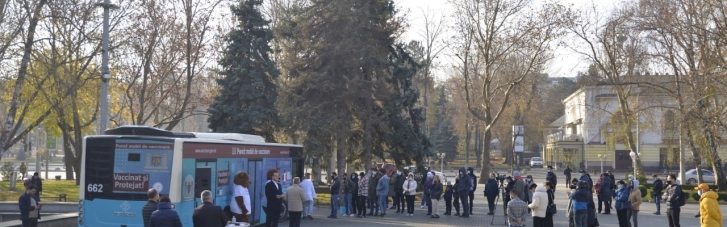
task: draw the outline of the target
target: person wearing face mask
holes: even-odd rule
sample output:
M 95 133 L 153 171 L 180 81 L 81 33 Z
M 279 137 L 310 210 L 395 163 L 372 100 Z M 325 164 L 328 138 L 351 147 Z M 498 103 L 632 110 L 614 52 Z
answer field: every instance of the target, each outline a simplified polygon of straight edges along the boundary
M 557 177 L 555 173 L 553 173 L 553 167 L 549 165 L 547 168 L 547 172 L 546 181 L 550 182 L 555 186 L 557 185 Z M 551 190 L 555 191 L 555 187 L 553 187 Z
M 494 173 L 492 173 L 487 181 L 485 185 L 484 195 L 487 199 L 489 212 L 488 211 L 487 215 L 494 215 L 495 205 L 495 200 L 499 193 L 497 180 L 495 179 L 496 177 Z
M 406 180 L 403 185 L 403 194 L 404 194 L 406 198 L 407 208 L 407 216 L 413 216 L 414 206 L 414 201 L 416 194 L 417 187 L 417 183 L 414 179 L 414 174 L 410 173 L 409 173 Z
M 365 173 L 361 172 L 359 175 L 360 179 L 358 183 L 358 199 L 357 206 L 358 204 L 357 213 L 357 218 L 365 218 L 366 216 L 366 207 L 367 199 L 369 191 L 369 180 Z
M 469 194 L 469 192 L 473 186 L 472 185 L 471 177 L 465 172 L 465 168 L 460 168 L 458 177 L 460 181 L 459 188 L 458 188 L 462 206 L 463 208 L 463 212 L 461 216 L 459 217 L 465 218 L 469 218 L 470 213 L 469 198 L 468 200 Z
M 407 177 L 403 175 L 401 171 L 397 171 L 397 175 L 395 179 L 395 183 L 394 188 L 396 197 L 397 198 L 393 201 L 397 208 L 397 213 L 402 214 L 406 213 L 405 212 L 406 206 L 405 198 L 403 192 L 403 187 L 402 187 Z
M 616 203 L 617 216 L 619 224 L 619 227 L 629 227 L 628 213 L 631 208 L 631 204 L 629 200 L 630 190 L 626 185 L 624 181 L 620 180 L 617 184 L 617 190 L 614 196 Z
M 664 189 L 663 180 L 659 179 L 657 174 L 655 174 L 651 176 L 653 180 L 652 187 L 652 196 L 656 205 L 656 212 L 652 213 L 655 215 L 660 215 L 660 206 L 662 190 Z
M 378 204 L 377 199 L 378 201 L 377 195 L 376 188 L 378 184 L 380 174 L 376 173 L 372 168 L 371 176 L 369 180 L 368 193 L 368 203 L 369 211 L 368 216 L 374 216 L 372 215 L 378 216 L 379 210 Z
M 525 193 L 523 193 L 524 197 L 522 200 L 528 203 L 532 202 L 532 192 L 529 191 L 529 190 L 525 190 L 524 189 Z M 530 188 L 530 185 L 534 184 L 533 181 L 531 174 L 525 177 L 525 185 L 524 185 L 526 189 Z
M 473 215 L 474 195 L 474 193 L 477 188 L 477 177 L 474 173 L 474 169 L 471 167 L 469 167 L 468 170 L 468 175 L 470 176 L 471 186 L 470 190 L 469 191 L 469 201 L 470 209 L 469 207 L 470 215 Z
M 639 184 L 639 180 L 631 180 L 631 181 L 628 187 L 632 190 L 629 196 L 629 201 L 631 204 L 631 208 L 629 211 L 627 220 L 631 220 L 633 224 L 630 226 L 634 227 L 638 227 L 638 213 L 640 206 L 642 202 L 642 198 L 640 190 L 638 188 Z
M 723 226 L 722 221 L 722 214 L 717 200 L 718 196 L 715 192 L 711 191 L 707 184 L 703 183 L 694 188 L 700 196 L 699 203 L 699 207 L 700 227 L 719 227 Z
M 423 187 L 423 199 L 427 208 L 427 216 L 430 216 L 432 212 L 431 193 L 430 194 L 431 187 L 434 182 L 433 181 L 434 174 L 432 172 L 428 172 L 426 176 L 426 180 L 424 184 L 422 185 Z
M 610 214 L 611 206 L 612 189 L 613 182 L 611 180 L 610 176 L 607 175 L 609 174 L 602 174 L 601 184 L 599 188 L 598 189 L 599 199 L 598 212 L 601 213 L 601 208 L 603 204 L 605 210 L 604 214 Z
M 592 186 L 593 185 L 593 181 L 592 180 L 585 170 L 581 170 L 579 171 L 580 175 L 579 181 L 584 181 L 588 183 L 588 184 Z M 592 188 L 590 188 L 588 189 L 592 191 Z
M 503 211 L 506 216 L 507 214 L 507 205 L 510 200 L 511 200 L 510 193 L 514 188 L 515 183 L 511 176 L 507 176 L 505 182 L 506 182 L 505 193 L 505 197 L 503 200 L 503 204 L 504 208 Z
M 571 213 L 574 220 L 575 227 L 587 227 L 588 223 L 588 208 L 590 204 L 593 204 L 593 200 L 592 193 L 588 188 L 587 182 L 583 181 L 579 181 L 577 185 L 577 189 L 573 193 L 569 192 L 566 192 L 571 200 Z
M 676 174 L 670 174 L 667 178 L 667 186 L 663 198 L 667 206 L 667 215 L 669 227 L 680 227 L 679 214 L 680 216 L 680 201 L 683 194 L 682 190 L 680 186 L 676 181 Z

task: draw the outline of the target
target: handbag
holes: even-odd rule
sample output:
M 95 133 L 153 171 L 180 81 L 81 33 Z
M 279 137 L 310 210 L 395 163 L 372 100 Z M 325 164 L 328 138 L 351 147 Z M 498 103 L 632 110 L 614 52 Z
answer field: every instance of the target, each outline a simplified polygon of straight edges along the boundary
M 550 214 L 556 214 L 557 212 L 556 204 L 550 204 L 547 208 L 546 212 Z

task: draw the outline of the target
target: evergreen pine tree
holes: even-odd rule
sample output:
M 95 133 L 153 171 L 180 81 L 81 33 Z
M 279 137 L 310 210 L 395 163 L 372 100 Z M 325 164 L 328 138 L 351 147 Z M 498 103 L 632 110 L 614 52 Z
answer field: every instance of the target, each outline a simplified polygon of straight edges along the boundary
M 446 153 L 446 157 L 449 161 L 453 159 L 458 155 L 457 148 L 459 140 L 458 136 L 454 131 L 454 126 L 451 117 L 448 115 L 447 106 L 448 101 L 446 95 L 445 89 L 442 85 L 440 89 L 440 94 L 435 106 L 435 126 L 432 137 L 435 152 L 440 153 Z
M 259 10 L 262 4 L 262 0 L 244 0 L 230 8 L 237 18 L 238 24 L 235 29 L 229 32 L 226 37 L 226 46 L 223 56 L 219 62 L 222 67 L 221 74 L 223 78 L 216 80 L 221 90 L 208 110 L 210 114 L 208 120 L 210 128 L 215 132 L 229 132 L 262 135 L 268 141 L 274 141 L 273 134 L 279 123 L 278 115 L 275 105 L 277 98 L 277 80 L 279 73 L 270 55 L 272 51 L 269 44 L 272 39 L 272 32 L 269 26 L 270 22 L 265 20 Z

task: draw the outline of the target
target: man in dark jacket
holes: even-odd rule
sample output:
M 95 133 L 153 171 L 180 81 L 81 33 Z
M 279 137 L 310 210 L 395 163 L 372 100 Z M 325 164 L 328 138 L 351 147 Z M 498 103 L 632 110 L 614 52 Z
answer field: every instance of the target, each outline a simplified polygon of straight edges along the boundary
M 470 176 L 466 173 L 465 168 L 461 167 L 459 171 L 459 175 L 457 177 L 460 181 L 457 189 L 459 193 L 460 198 L 463 209 L 463 214 L 459 217 L 468 218 L 470 214 L 470 212 L 469 199 L 468 199 L 471 186 L 472 182 Z
M 193 227 L 224 227 L 227 223 L 227 219 L 221 207 L 213 205 L 212 193 L 208 190 L 204 190 L 201 194 L 201 199 L 203 202 L 203 204 L 194 209 L 193 216 Z
M 566 169 L 564 170 L 564 174 L 566 177 L 566 186 L 567 188 L 570 186 L 567 184 L 571 182 L 571 178 L 572 170 L 569 166 L 570 165 L 566 165 Z
M 471 167 L 469 167 L 468 170 L 468 174 L 470 177 L 471 185 L 472 185 L 469 192 L 469 203 L 470 207 L 469 212 L 470 210 L 470 215 L 473 215 L 473 207 L 474 197 L 474 193 L 477 188 L 477 178 L 475 174 L 474 173 L 474 169 Z
M 330 193 L 331 197 L 330 201 L 331 207 L 331 214 L 327 217 L 333 219 L 337 218 L 338 209 L 339 207 L 338 203 L 340 191 L 341 184 L 337 177 L 337 175 L 334 171 L 331 175 L 331 180 L 332 178 L 333 183 L 330 187 Z
M 460 202 L 458 189 L 459 185 L 459 179 L 456 179 L 455 182 L 456 183 L 452 186 L 453 190 L 452 189 L 453 204 L 455 211 L 456 211 L 455 216 L 460 216 Z
M 592 191 L 593 182 L 592 180 L 585 170 L 581 170 L 579 171 L 580 175 L 579 181 L 583 181 L 587 182 L 590 190 Z
M 586 227 L 588 223 L 588 207 L 593 204 L 593 200 L 592 193 L 589 189 L 589 187 L 585 181 L 579 181 L 577 185 L 577 190 L 572 194 L 568 191 L 565 192 L 569 195 L 572 200 L 572 211 L 574 215 L 574 222 L 576 227 Z
M 549 165 L 547 168 L 547 172 L 546 181 L 552 182 L 551 183 L 555 186 L 557 186 L 557 177 L 555 173 L 553 173 L 553 167 Z M 555 187 L 554 187 L 550 189 L 554 191 L 555 191 Z M 519 190 L 521 189 L 517 188 L 515 189 Z
M 42 180 L 40 177 L 38 172 L 34 172 L 33 176 L 31 181 L 32 185 L 35 185 L 37 191 L 35 195 L 37 200 L 39 200 L 40 195 L 42 195 L 43 187 Z
M 659 179 L 657 174 L 653 174 L 655 175 L 652 175 L 653 181 L 653 186 L 652 190 L 653 190 L 652 194 L 654 201 L 656 205 L 656 210 L 657 211 L 652 214 L 659 215 L 660 215 L 660 206 L 662 191 L 664 189 L 663 180 Z
M 149 227 L 149 223 L 151 216 L 152 213 L 157 210 L 158 207 L 159 195 L 156 189 L 152 188 L 147 191 L 147 194 L 148 202 L 143 206 L 142 211 L 142 215 L 143 219 L 144 227 Z
M 679 217 L 680 213 L 680 197 L 683 196 L 682 190 L 680 186 L 676 181 L 677 178 L 675 174 L 670 174 L 667 178 L 667 184 L 666 191 L 664 195 L 664 199 L 667 206 L 667 215 L 669 227 L 680 227 L 680 221 Z
M 495 200 L 499 193 L 498 186 L 495 174 L 491 172 L 490 176 L 485 185 L 484 196 L 487 198 L 489 211 L 487 214 L 490 215 L 494 215 L 495 205 Z
M 150 221 L 150 227 L 182 227 L 181 219 L 176 211 L 172 208 L 171 200 L 167 197 L 161 198 L 158 206 L 158 210 L 154 211 L 151 216 Z
M 357 174 L 354 172 L 353 172 L 350 177 L 351 181 L 355 184 L 354 185 L 352 192 L 352 206 L 353 206 L 352 210 L 352 214 L 357 214 L 358 190 L 358 180 L 359 182 L 358 174 Z
M 612 191 L 613 185 L 613 183 L 608 175 L 609 174 L 604 174 L 603 179 L 602 177 L 600 186 L 598 190 L 598 194 L 600 198 L 600 200 L 602 200 L 604 204 L 605 210 L 604 214 L 610 214 L 611 205 L 611 201 L 613 190 Z M 599 204 L 599 208 L 598 212 L 601 213 L 601 204 Z
M 394 189 L 396 200 L 392 201 L 397 208 L 397 213 L 405 213 L 405 207 L 406 209 L 405 201 L 405 197 L 403 193 L 403 186 L 406 177 L 403 175 L 401 171 L 397 171 L 397 174 L 394 181 Z
M 42 207 L 36 199 L 35 192 L 36 194 L 36 187 L 33 185 L 31 185 L 26 188 L 26 192 L 19 197 L 18 204 L 20 211 L 20 218 L 24 227 L 37 227 L 38 220 L 40 219 L 40 211 Z
M 447 183 L 445 191 L 443 196 L 445 201 L 445 211 L 444 215 L 451 215 L 452 206 L 453 186 L 451 185 L 451 181 L 447 181 Z
M 368 196 L 368 200 L 370 212 L 369 212 L 368 216 L 373 216 L 371 215 L 378 216 L 379 214 L 378 199 L 376 191 L 376 187 L 380 178 L 380 173 L 376 172 L 377 171 L 373 171 L 369 174 L 371 174 L 369 181 Z
M 264 208 L 267 216 L 266 227 L 277 227 L 283 207 L 282 202 L 283 197 L 282 188 L 280 184 L 278 183 L 280 179 L 278 170 L 276 168 L 272 168 L 267 171 L 267 176 L 268 180 L 264 186 L 266 205 Z

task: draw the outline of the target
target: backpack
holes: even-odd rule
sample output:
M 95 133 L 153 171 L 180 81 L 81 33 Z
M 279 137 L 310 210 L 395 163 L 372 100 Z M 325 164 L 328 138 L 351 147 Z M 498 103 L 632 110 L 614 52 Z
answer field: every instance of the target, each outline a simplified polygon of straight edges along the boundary
M 684 206 L 686 203 L 686 198 L 685 194 L 682 190 L 680 186 L 678 189 L 678 190 L 679 191 L 674 193 L 679 193 L 679 206 Z

